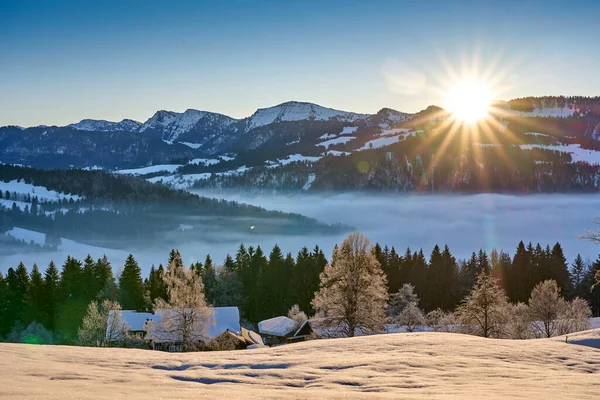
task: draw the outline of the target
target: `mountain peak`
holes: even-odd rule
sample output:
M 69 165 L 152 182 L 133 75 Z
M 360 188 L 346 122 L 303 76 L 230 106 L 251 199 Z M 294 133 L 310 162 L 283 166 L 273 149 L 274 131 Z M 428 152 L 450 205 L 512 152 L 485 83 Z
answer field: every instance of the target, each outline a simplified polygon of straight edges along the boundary
M 367 117 L 369 115 L 358 114 L 324 107 L 313 103 L 294 101 L 289 101 L 271 107 L 258 109 L 252 116 L 248 118 L 247 130 L 262 126 L 285 121 L 315 120 L 324 121 L 335 119 L 350 122 Z
M 140 122 L 129 119 L 124 119 L 119 122 L 113 122 L 104 120 L 84 119 L 79 122 L 67 125 L 77 130 L 86 131 L 111 132 L 129 131 L 132 132 L 137 131 L 141 125 Z

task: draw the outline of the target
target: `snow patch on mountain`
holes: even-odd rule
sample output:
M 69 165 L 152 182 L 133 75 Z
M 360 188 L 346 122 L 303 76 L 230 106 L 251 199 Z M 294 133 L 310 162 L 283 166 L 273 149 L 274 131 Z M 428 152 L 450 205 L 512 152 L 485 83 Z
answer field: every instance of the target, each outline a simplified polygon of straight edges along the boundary
M 373 149 L 382 147 L 390 145 L 396 143 L 405 139 L 409 136 L 413 136 L 417 133 L 413 131 L 409 132 L 403 134 L 391 136 L 386 136 L 368 141 L 365 145 L 357 150 L 358 151 Z
M 316 175 L 314 174 L 310 174 L 307 181 L 303 187 L 302 189 L 306 191 L 307 189 L 308 191 L 314 182 L 316 178 Z
M 198 149 L 198 148 L 202 147 L 202 144 L 197 143 L 183 142 L 177 142 L 179 143 L 194 149 Z
M 113 122 L 104 120 L 84 119 L 79 122 L 68 125 L 68 126 L 78 130 L 87 131 L 110 132 L 118 132 L 122 131 L 131 132 L 136 132 L 142 125 L 140 122 L 129 119 L 124 119 L 119 122 Z
M 290 155 L 283 159 L 278 159 L 278 163 L 281 165 L 286 165 L 295 162 L 315 162 L 320 161 L 321 157 L 310 156 L 306 156 L 299 154 L 292 154 L 294 155 Z
M 128 169 L 114 171 L 114 173 L 119 174 L 138 175 L 142 175 L 159 172 L 175 172 L 178 168 L 182 166 L 181 164 L 164 164 L 162 165 L 156 165 L 145 167 L 140 168 Z
M 12 180 L 8 182 L 0 181 L 0 189 L 3 192 L 8 191 L 12 195 L 15 191 L 17 194 L 26 195 L 28 194 L 32 197 L 36 197 L 41 201 L 48 201 L 52 202 L 64 199 L 77 201 L 83 198 L 79 195 L 67 194 L 47 189 L 46 187 L 29 184 L 22 179 L 20 180 Z
M 330 146 L 334 145 L 347 143 L 352 140 L 356 139 L 356 137 L 352 136 L 342 136 L 340 137 L 339 137 L 322 142 L 316 144 L 315 146 L 322 146 L 326 148 L 327 150 Z
M 279 122 L 308 120 L 317 121 L 337 120 L 350 122 L 368 117 L 368 115 L 348 112 L 332 109 L 309 103 L 292 101 L 268 108 L 259 109 L 247 120 L 247 130 Z
M 533 111 L 512 111 L 517 115 L 523 117 L 544 117 L 565 118 L 573 116 L 576 110 L 574 108 L 566 107 L 546 107 L 542 108 L 534 108 Z
M 529 144 L 520 145 L 520 149 L 530 149 L 537 148 L 563 152 L 571 154 L 572 162 L 577 162 L 582 161 L 594 165 L 600 165 L 600 151 L 585 149 L 581 148 L 579 144 L 559 145 L 545 145 Z

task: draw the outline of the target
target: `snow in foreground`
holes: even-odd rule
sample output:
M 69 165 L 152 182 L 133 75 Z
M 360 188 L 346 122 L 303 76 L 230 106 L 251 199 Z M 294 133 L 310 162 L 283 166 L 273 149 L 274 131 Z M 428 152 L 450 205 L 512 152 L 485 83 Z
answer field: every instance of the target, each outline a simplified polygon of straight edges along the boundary
M 521 341 L 485 339 L 466 335 L 439 333 L 415 333 L 314 341 L 272 348 L 225 352 L 176 354 L 130 349 L 102 349 L 56 346 L 0 344 L 0 391 L 8 397 L 63 398 L 176 398 L 180 399 L 193 398 L 334 398 L 518 398 L 597 398 L 597 375 L 600 371 L 600 351 L 591 347 L 565 343 L 563 338 Z M 598 330 L 578 334 L 580 341 L 585 335 L 598 336 Z

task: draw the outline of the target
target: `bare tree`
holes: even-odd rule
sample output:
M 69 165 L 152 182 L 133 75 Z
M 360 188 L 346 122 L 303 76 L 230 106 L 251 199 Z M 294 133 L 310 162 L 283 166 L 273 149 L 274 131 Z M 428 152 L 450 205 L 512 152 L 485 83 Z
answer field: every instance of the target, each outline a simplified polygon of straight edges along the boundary
M 536 285 L 532 291 L 529 301 L 529 313 L 533 328 L 537 337 L 552 337 L 558 333 L 559 323 L 559 317 L 564 311 L 566 304 L 560 293 L 557 283 L 553 280 L 546 280 Z
M 86 346 L 99 347 L 110 346 L 112 342 L 125 339 L 127 335 L 127 326 L 122 321 L 120 312 L 121 308 L 120 303 L 106 299 L 99 305 L 96 301 L 92 301 L 88 306 L 87 313 L 84 318 L 81 327 L 78 331 L 78 344 Z
M 475 285 L 470 294 L 464 299 L 457 312 L 462 327 L 466 332 L 480 336 L 487 337 L 502 337 L 508 319 L 507 314 L 508 301 L 505 293 L 499 285 L 497 279 L 483 272 L 477 276 Z
M 160 322 L 150 322 L 148 339 L 159 342 L 181 343 L 183 351 L 188 351 L 196 349 L 199 343 L 207 341 L 207 329 L 213 321 L 212 313 L 207 305 L 204 293 L 204 287 L 201 277 L 192 270 L 184 267 L 178 252 L 161 276 L 166 286 L 169 301 L 159 298 L 155 301 L 154 311 L 160 318 Z
M 364 236 L 358 233 L 351 233 L 342 243 L 340 247 L 335 249 L 331 262 L 320 275 L 320 288 L 312 302 L 313 307 L 317 313 L 317 317 L 324 318 L 335 323 L 340 333 L 344 336 L 353 337 L 357 330 L 363 333 L 371 333 L 383 330 L 383 325 L 386 321 L 385 307 L 388 298 L 385 275 L 376 259 L 372 253 L 370 241 Z

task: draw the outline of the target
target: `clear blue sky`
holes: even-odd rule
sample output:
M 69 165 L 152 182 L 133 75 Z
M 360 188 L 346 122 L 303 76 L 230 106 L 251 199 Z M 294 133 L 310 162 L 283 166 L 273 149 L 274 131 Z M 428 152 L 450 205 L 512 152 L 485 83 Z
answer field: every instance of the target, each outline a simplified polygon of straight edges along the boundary
M 0 125 L 66 124 L 85 118 L 116 120 L 127 118 L 146 120 L 158 109 L 181 111 L 190 108 L 219 112 L 236 117 L 248 116 L 257 109 L 290 100 L 308 101 L 335 108 L 370 113 L 386 107 L 412 112 L 440 102 L 440 88 L 451 80 L 449 70 L 472 69 L 473 60 L 479 60 L 479 73 L 487 68 L 496 79 L 497 97 L 505 99 L 530 95 L 561 94 L 600 95 L 600 30 L 599 25 L 600 1 L 486 1 L 354 1 L 312 0 L 294 1 L 155 1 L 151 0 L 91 1 L 57 1 L 0 0 Z

